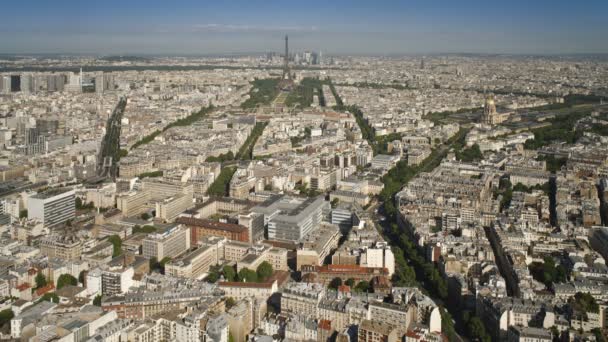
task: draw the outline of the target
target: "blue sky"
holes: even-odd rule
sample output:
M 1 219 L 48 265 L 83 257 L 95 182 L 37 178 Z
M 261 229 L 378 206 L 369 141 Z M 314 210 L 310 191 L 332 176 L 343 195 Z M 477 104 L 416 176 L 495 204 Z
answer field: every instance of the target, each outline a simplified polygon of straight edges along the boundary
M 0 53 L 163 54 L 203 54 L 278 51 L 282 48 L 281 36 L 289 34 L 293 50 L 320 50 L 328 54 L 418 54 L 462 52 L 479 53 L 554 54 L 587 53 L 608 53 L 608 0 L 580 0 L 576 1 L 522 0 L 501 1 L 453 0 L 350 1 L 336 0 L 277 1 L 269 0 L 230 1 L 182 0 L 109 0 L 91 1 L 59 0 L 7 1 L 1 5 L 3 15 L 0 21 Z

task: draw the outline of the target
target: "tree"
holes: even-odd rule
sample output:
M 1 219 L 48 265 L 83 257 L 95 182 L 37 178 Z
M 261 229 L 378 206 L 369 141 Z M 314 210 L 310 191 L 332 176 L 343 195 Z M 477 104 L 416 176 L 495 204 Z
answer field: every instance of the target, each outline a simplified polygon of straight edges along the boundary
M 207 193 L 211 196 L 221 197 L 222 196 L 227 196 L 229 191 L 229 185 L 233 175 L 237 169 L 234 167 L 224 167 L 221 171 L 219 176 L 215 180 L 208 188 Z
M 555 265 L 555 261 L 552 257 L 548 256 L 544 258 L 544 263 L 536 262 L 532 262 L 529 266 L 530 272 L 534 279 L 538 281 L 543 282 L 547 287 L 551 287 L 553 283 L 561 283 L 567 281 L 567 271 L 563 265 Z
M 247 268 L 243 268 L 238 274 L 240 280 L 246 282 L 258 282 L 258 280 L 257 273 Z
M 273 269 L 271 265 L 266 261 L 264 261 L 258 266 L 256 271 L 258 279 L 258 280 L 262 282 L 265 281 L 272 276 L 273 272 Z
M 214 283 L 218 281 L 219 277 L 219 274 L 216 272 L 210 272 L 206 278 L 205 279 L 206 281 L 210 283 Z
M 370 283 L 366 281 L 360 281 L 355 287 L 355 291 L 358 292 L 369 292 L 370 288 Z
M 230 309 L 231 308 L 236 304 L 235 299 L 231 297 L 227 297 L 225 302 L 226 308 L 226 309 Z
M 570 303 L 574 310 L 579 311 L 585 313 L 589 312 L 598 313 L 599 311 L 599 306 L 594 298 L 591 294 L 587 293 L 577 292 L 574 297 L 570 299 Z
M 77 197 L 76 197 L 75 201 L 75 205 L 76 209 L 81 210 L 89 209 L 88 210 L 94 209 L 94 204 L 95 203 L 91 202 L 87 204 L 83 202 L 81 198 Z
M 476 161 L 483 159 L 483 155 L 480 149 L 479 145 L 475 144 L 469 148 L 462 150 L 457 149 L 456 152 L 456 158 L 461 161 L 465 162 L 469 162 Z
M 331 289 L 337 290 L 342 284 L 342 279 L 338 277 L 336 277 L 331 280 L 328 286 Z
M 165 274 L 165 267 L 166 263 L 167 263 L 172 260 L 171 259 L 170 257 L 164 257 L 159 263 L 160 270 L 161 274 Z
M 154 270 L 159 268 L 158 261 L 156 257 L 151 257 L 149 260 L 149 267 L 151 273 Z
M 455 330 L 453 318 L 451 317 L 450 313 L 446 311 L 444 307 L 440 307 L 440 311 L 442 326 L 442 333 L 446 335 L 447 336 L 449 341 L 461 340 L 457 334 Z
M 133 235 L 134 234 L 139 233 L 143 233 L 148 234 L 156 232 L 156 228 L 153 226 L 149 225 L 145 225 L 142 227 L 138 225 L 135 225 L 132 230 Z
M 117 235 L 112 235 L 108 237 L 108 241 L 112 243 L 113 245 L 113 253 L 112 257 L 116 257 L 122 254 L 122 248 L 121 250 L 122 245 L 122 241 L 120 237 Z
M 227 265 L 226 264 L 223 268 L 222 272 L 226 281 L 232 282 L 237 280 L 236 277 L 237 275 L 235 270 L 234 267 Z
M 64 274 L 60 275 L 57 281 L 57 289 L 60 289 L 68 285 L 74 285 L 74 286 L 78 285 L 78 281 L 76 278 L 69 274 Z
M 59 297 L 53 292 L 46 292 L 41 298 L 41 300 L 50 302 L 55 303 L 59 303 Z
M 128 150 L 124 149 L 120 149 L 119 152 L 119 156 L 120 158 L 125 157 L 128 155 Z
M 36 289 L 42 288 L 46 286 L 47 285 L 47 281 L 45 276 L 40 272 L 39 271 L 35 278 Z
M 84 271 L 84 270 L 80 272 L 78 278 L 79 283 L 83 284 L 83 285 L 85 284 L 87 271 Z
M 467 327 L 467 331 L 469 336 L 472 340 L 476 340 L 485 341 L 489 339 L 489 337 L 486 332 L 485 327 L 483 323 L 479 317 L 475 316 L 469 320 Z
M 14 312 L 10 309 L 6 309 L 2 311 L 0 311 L 0 327 L 1 327 L 5 324 L 9 323 L 14 316 Z
M 603 334 L 601 329 L 599 328 L 595 328 L 591 330 L 591 332 L 595 337 L 597 342 L 606 342 L 606 339 Z M 558 334 L 554 333 L 554 336 L 558 336 Z
M 93 303 L 93 305 L 97 306 L 101 306 L 102 300 L 102 295 L 98 295 L 94 298 Z
M 150 215 L 147 213 L 142 213 L 140 217 L 141 217 L 142 220 L 148 220 L 150 219 Z
M 346 280 L 345 285 L 350 286 L 348 287 L 353 288 L 355 285 L 355 280 L 352 278 L 350 278 Z

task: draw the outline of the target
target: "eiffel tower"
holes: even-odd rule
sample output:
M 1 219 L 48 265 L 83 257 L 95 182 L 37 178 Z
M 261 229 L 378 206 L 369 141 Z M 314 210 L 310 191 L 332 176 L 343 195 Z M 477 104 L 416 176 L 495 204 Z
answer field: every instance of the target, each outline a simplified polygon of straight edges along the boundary
M 292 89 L 293 85 L 293 78 L 289 65 L 289 58 L 288 41 L 288 37 L 286 34 L 285 39 L 285 51 L 284 60 L 283 73 L 282 78 L 279 84 L 279 87 L 283 90 L 284 90 L 288 91 Z

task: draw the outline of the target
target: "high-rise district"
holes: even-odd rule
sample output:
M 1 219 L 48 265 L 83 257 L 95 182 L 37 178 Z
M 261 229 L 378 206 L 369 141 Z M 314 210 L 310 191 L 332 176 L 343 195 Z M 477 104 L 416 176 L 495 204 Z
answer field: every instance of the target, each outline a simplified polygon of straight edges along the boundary
M 0 58 L 0 340 L 43 341 L 260 341 L 604 341 L 608 320 L 608 145 L 608 64 L 605 59 L 578 57 L 439 55 L 388 58 L 332 55 L 330 51 L 299 50 L 296 34 L 275 42 L 277 52 L 244 56 L 171 58 L 45 57 Z

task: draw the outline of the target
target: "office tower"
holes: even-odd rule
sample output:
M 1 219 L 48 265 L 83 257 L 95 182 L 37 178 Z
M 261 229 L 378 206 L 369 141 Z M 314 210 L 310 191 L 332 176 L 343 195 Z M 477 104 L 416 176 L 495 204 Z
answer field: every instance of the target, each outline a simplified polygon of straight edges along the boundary
M 11 82 L 11 92 L 17 92 L 21 90 L 21 77 L 18 75 L 12 75 L 10 76 Z
M 82 92 L 82 71 L 80 74 L 76 74 L 72 72 L 68 74 L 68 83 L 69 84 L 65 85 L 65 90 L 71 92 Z
M 52 92 L 60 91 L 58 92 L 60 92 L 64 90 L 65 81 L 65 77 L 66 76 L 57 74 L 47 75 L 47 91 Z
M 98 94 L 103 94 L 104 90 L 104 76 L 103 72 L 97 72 L 94 80 L 95 88 L 95 92 Z
M 425 59 L 426 58 L 422 57 L 420 67 L 420 69 L 425 69 Z
M 323 217 L 324 213 L 330 211 L 330 206 L 328 202 L 324 200 L 323 196 L 305 199 L 286 196 L 275 196 L 252 209 L 252 212 L 263 214 L 268 228 L 268 238 L 278 240 L 295 241 L 299 240 L 308 234 L 318 229 Z
M 26 93 L 30 93 L 34 92 L 34 80 L 33 75 L 29 73 L 26 73 L 21 75 L 21 92 Z
M 180 214 L 194 206 L 193 203 L 193 196 L 192 191 L 184 194 L 177 194 L 171 197 L 165 199 L 161 201 L 156 202 L 156 217 L 161 219 L 167 222 L 171 222 L 175 220 Z
M 144 212 L 149 208 L 145 205 L 150 199 L 149 191 L 143 191 L 131 192 L 118 197 L 116 198 L 117 204 L 117 208 L 122 211 L 123 215 L 127 217 L 131 216 L 135 216 Z
M 1 80 L 2 84 L 2 92 L 6 94 L 10 93 L 11 91 L 11 77 L 9 76 L 2 76 Z
M 307 51 L 305 51 L 304 55 L 304 59 L 307 64 L 312 64 L 312 56 L 311 52 Z
M 165 274 L 170 276 L 197 279 L 208 272 L 211 266 L 218 264 L 221 258 L 226 240 L 221 238 L 217 238 L 215 239 L 210 239 L 201 245 L 196 249 L 183 255 L 180 257 L 166 264 L 165 269 Z
M 148 258 L 155 258 L 159 261 L 166 257 L 173 258 L 187 251 L 190 247 L 190 231 L 185 225 L 174 225 L 163 232 L 149 235 L 143 240 L 143 255 Z
M 54 189 L 34 195 L 28 199 L 28 218 L 40 220 L 46 227 L 52 227 L 60 225 L 75 217 L 75 189 Z
M 111 91 L 115 89 L 114 75 L 111 73 L 106 73 L 104 74 L 103 75 L 103 90 L 105 91 L 109 90 Z

